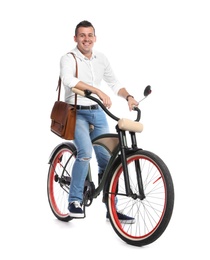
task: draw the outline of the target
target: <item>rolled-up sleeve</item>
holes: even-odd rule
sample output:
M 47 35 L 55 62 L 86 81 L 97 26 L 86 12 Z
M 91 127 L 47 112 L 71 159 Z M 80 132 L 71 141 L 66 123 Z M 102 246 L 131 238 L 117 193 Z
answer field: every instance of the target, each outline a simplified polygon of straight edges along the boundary
M 64 85 L 65 86 L 70 88 L 75 87 L 75 86 L 79 81 L 78 77 L 77 79 L 76 76 L 76 65 L 74 57 L 70 54 L 68 53 L 61 57 L 60 62 L 60 76 L 62 81 Z

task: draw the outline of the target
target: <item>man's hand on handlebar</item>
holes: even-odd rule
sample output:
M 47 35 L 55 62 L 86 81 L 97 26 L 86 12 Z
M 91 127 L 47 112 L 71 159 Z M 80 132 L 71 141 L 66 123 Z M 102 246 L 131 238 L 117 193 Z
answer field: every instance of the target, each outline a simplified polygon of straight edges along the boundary
M 112 103 L 110 97 L 103 92 L 101 91 L 100 90 L 97 94 L 100 99 L 105 107 L 109 109 L 111 107 Z
M 139 103 L 132 97 L 129 97 L 128 102 L 129 109 L 130 111 L 133 110 L 133 107 L 138 107 Z

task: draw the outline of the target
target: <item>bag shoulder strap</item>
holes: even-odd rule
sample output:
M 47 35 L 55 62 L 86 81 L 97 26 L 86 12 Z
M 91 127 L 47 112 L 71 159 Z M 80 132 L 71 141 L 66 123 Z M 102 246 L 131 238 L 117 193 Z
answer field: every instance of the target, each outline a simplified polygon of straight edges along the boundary
M 58 89 L 58 102 L 60 99 L 61 85 L 61 77 L 59 76 L 58 84 L 57 87 L 56 92 Z M 75 60 L 76 64 L 76 77 L 78 77 L 78 66 L 76 58 L 74 53 L 70 52 L 68 52 L 72 54 Z M 77 103 L 77 94 L 75 94 L 75 106 Z

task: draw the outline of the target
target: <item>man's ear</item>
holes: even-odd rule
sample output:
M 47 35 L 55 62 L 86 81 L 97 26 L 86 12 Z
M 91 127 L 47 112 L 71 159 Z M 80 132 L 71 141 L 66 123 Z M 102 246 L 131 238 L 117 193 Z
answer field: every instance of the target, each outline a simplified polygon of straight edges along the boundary
M 76 37 L 75 35 L 74 37 L 74 41 L 77 42 Z

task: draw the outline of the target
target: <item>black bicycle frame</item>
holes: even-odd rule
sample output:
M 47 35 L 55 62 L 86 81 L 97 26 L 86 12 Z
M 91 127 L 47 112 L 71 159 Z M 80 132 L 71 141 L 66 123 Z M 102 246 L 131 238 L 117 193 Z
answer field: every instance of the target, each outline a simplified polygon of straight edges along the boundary
M 95 190 L 93 196 L 93 197 L 97 197 L 102 190 L 105 184 L 108 174 L 110 170 L 113 166 L 115 161 L 118 157 L 120 151 L 121 160 L 123 168 L 124 177 L 125 181 L 126 195 L 135 198 L 139 197 L 140 199 L 144 199 L 145 197 L 142 180 L 141 174 L 141 170 L 140 165 L 138 160 L 135 161 L 135 165 L 138 183 L 139 192 L 139 196 L 133 193 L 130 187 L 130 182 L 128 172 L 127 162 L 126 158 L 126 154 L 130 152 L 136 150 L 140 150 L 137 146 L 136 136 L 135 132 L 129 132 L 129 133 L 131 137 L 132 148 L 130 150 L 127 145 L 126 131 L 119 129 L 118 125 L 116 125 L 116 129 L 119 140 L 119 144 L 118 149 L 115 150 L 112 154 L 109 162 L 103 175 L 101 182 Z M 105 112 L 107 114 L 115 121 L 119 121 L 119 118 L 115 116 L 105 107 L 101 101 L 96 98 L 91 96 L 91 92 L 87 90 L 83 92 L 85 92 L 85 96 L 90 99 L 98 103 Z M 141 116 L 141 112 L 139 108 L 134 109 L 138 112 L 136 121 L 139 121 Z
M 118 126 L 116 128 L 118 132 L 119 138 L 121 155 L 121 159 L 123 167 L 123 171 L 124 175 L 126 192 L 127 196 L 132 197 L 133 197 L 135 200 L 137 195 L 134 195 L 130 187 L 130 182 L 128 173 L 128 169 L 126 157 L 126 154 L 132 150 L 139 150 L 139 148 L 137 146 L 136 136 L 135 132 L 129 132 L 129 133 L 131 137 L 132 149 L 129 149 L 127 145 L 127 143 L 126 132 L 119 129 Z M 135 167 L 137 178 L 139 193 L 139 197 L 141 200 L 145 198 L 141 173 L 141 168 L 139 162 L 139 160 L 135 160 Z

